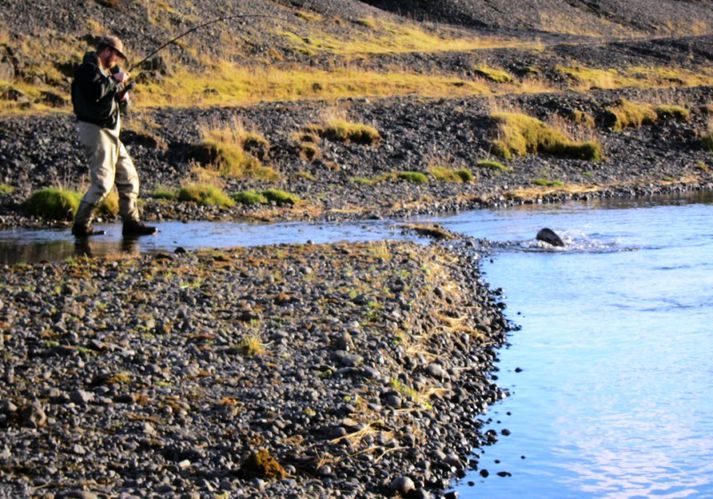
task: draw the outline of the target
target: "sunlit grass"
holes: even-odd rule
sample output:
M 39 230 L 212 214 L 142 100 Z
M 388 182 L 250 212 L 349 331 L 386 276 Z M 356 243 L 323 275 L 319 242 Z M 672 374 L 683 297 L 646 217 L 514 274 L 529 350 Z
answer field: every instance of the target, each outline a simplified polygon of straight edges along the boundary
M 480 49 L 511 48 L 541 50 L 544 46 L 537 40 L 523 40 L 485 36 L 478 37 L 460 36 L 456 32 L 440 34 L 428 32 L 415 24 L 403 23 L 395 23 L 370 18 L 361 20 L 357 23 L 364 29 L 350 37 L 338 36 L 323 32 L 300 33 L 284 30 L 278 32 L 294 50 L 309 55 L 324 53 L 346 56 L 353 55 L 370 55 L 419 52 L 424 53 L 449 52 L 462 52 Z
M 269 68 L 259 69 L 249 68 L 223 63 L 207 73 L 195 74 L 180 70 L 160 84 L 154 83 L 139 86 L 135 101 L 138 107 L 203 107 L 223 105 L 247 105 L 265 101 L 332 100 L 350 97 L 382 97 L 412 95 L 427 97 L 486 95 L 492 94 L 489 86 L 482 82 L 464 80 L 455 76 L 434 74 L 427 75 L 405 72 L 380 72 L 356 69 L 339 69 L 332 71 L 314 70 L 297 67 L 291 69 Z
M 583 66 L 557 66 L 555 70 L 569 77 L 573 80 L 572 88 L 579 90 L 589 90 L 594 88 L 607 89 L 615 89 L 627 87 L 638 88 L 682 86 L 686 87 L 713 84 L 713 68 L 705 68 L 697 71 L 680 68 L 664 67 L 653 67 L 631 66 L 620 69 L 610 68 L 594 68 Z

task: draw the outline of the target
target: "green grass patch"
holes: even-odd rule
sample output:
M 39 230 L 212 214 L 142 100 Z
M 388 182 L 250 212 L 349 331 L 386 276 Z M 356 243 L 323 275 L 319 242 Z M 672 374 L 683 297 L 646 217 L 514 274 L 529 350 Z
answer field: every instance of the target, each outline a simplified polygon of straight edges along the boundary
M 597 141 L 578 142 L 572 141 L 561 131 L 552 127 L 533 117 L 520 113 L 503 112 L 492 115 L 498 126 L 499 138 L 495 140 L 493 144 L 495 152 L 506 159 L 510 159 L 515 156 L 523 156 L 529 153 L 541 152 L 559 157 L 592 161 L 599 161 L 602 157 L 601 146 Z
M 16 189 L 12 186 L 8 184 L 0 184 L 0 195 L 8 195 L 13 193 Z
M 565 186 L 564 182 L 560 181 L 559 181 L 540 178 L 533 180 L 533 184 L 538 186 L 547 187 L 563 187 Z
M 477 162 L 476 166 L 480 168 L 484 168 L 506 173 L 511 172 L 512 168 L 496 160 L 486 159 L 482 159 Z
M 276 189 L 269 189 L 262 192 L 262 194 L 268 202 L 273 202 L 279 206 L 288 205 L 294 205 L 300 203 L 300 198 L 296 195 L 282 190 Z
M 152 191 L 149 195 L 152 198 L 156 199 L 175 200 L 177 197 L 177 191 L 171 188 L 163 186 L 159 186 Z
M 267 198 L 261 193 L 254 190 L 244 191 L 238 192 L 232 195 L 233 198 L 237 203 L 249 206 L 264 204 L 268 202 Z
M 428 176 L 422 172 L 412 171 L 401 171 L 403 172 L 398 172 L 394 175 L 397 179 L 412 183 L 420 184 L 424 184 L 428 182 Z
M 474 177 L 473 173 L 468 168 L 454 168 L 443 166 L 433 165 L 428 168 L 429 174 L 438 180 L 447 182 L 458 183 L 467 183 L 473 181 Z
M 372 126 L 360 123 L 353 123 L 343 119 L 336 118 L 328 120 L 324 125 L 314 125 L 310 128 L 331 141 L 349 142 L 366 145 L 371 145 L 377 143 L 381 138 L 378 130 Z
M 81 199 L 81 194 L 75 191 L 52 187 L 39 190 L 33 193 L 25 202 L 24 207 L 28 214 L 45 218 L 57 220 L 69 220 L 73 219 L 79 206 Z
M 235 201 L 217 186 L 204 184 L 189 184 L 179 189 L 177 197 L 178 201 L 191 202 L 195 202 L 199 204 L 207 206 L 230 207 L 234 206 Z
M 489 81 L 496 83 L 509 83 L 513 81 L 513 78 L 507 71 L 483 65 L 479 65 L 474 68 L 473 69 L 476 75 L 481 77 Z

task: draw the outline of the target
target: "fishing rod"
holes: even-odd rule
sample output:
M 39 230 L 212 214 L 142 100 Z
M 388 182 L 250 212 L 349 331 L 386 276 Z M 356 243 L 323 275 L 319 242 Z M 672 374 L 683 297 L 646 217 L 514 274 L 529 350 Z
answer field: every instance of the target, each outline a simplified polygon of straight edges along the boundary
M 285 20 L 285 19 L 274 15 L 254 14 L 235 14 L 214 19 L 193 27 L 173 38 L 152 51 L 137 63 L 131 65 L 128 71 L 131 71 L 151 58 L 166 47 L 185 36 L 198 30 L 217 23 L 230 21 L 235 19 L 250 18 L 267 18 Z

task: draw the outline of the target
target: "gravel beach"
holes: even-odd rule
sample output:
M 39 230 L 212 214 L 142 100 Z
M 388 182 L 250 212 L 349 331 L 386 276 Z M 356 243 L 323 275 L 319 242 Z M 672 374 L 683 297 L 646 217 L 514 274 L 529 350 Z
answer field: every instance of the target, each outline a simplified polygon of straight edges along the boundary
M 505 394 L 488 378 L 507 328 L 499 298 L 481 283 L 475 242 L 454 241 L 429 245 L 386 243 L 284 246 L 102 260 L 79 258 L 56 264 L 21 265 L 4 268 L 0 296 L 3 381 L 0 385 L 0 496 L 79 497 L 130 495 L 232 496 L 349 497 L 401 493 L 420 498 L 447 489 L 451 479 L 476 465 L 471 450 L 498 437 L 480 432 L 476 416 Z

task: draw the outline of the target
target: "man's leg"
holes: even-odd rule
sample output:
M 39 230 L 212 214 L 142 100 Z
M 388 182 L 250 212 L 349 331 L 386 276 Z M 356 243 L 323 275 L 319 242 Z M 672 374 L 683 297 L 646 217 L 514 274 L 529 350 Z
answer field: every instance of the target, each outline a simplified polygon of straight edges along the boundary
M 117 143 L 112 137 L 97 126 L 81 122 L 78 124 L 79 140 L 85 152 L 89 166 L 90 187 L 83 197 L 76 215 L 72 232 L 79 237 L 94 234 L 91 228 L 91 224 L 94 212 L 97 206 L 109 193 L 114 183 L 115 171 L 115 163 L 118 152 Z
M 119 199 L 120 214 L 123 221 L 123 234 L 129 236 L 149 235 L 156 232 L 156 228 L 146 225 L 141 222 L 137 202 L 139 191 L 139 178 L 134 164 L 126 149 L 123 144 L 119 141 L 119 157 L 116 168 L 116 183 Z

